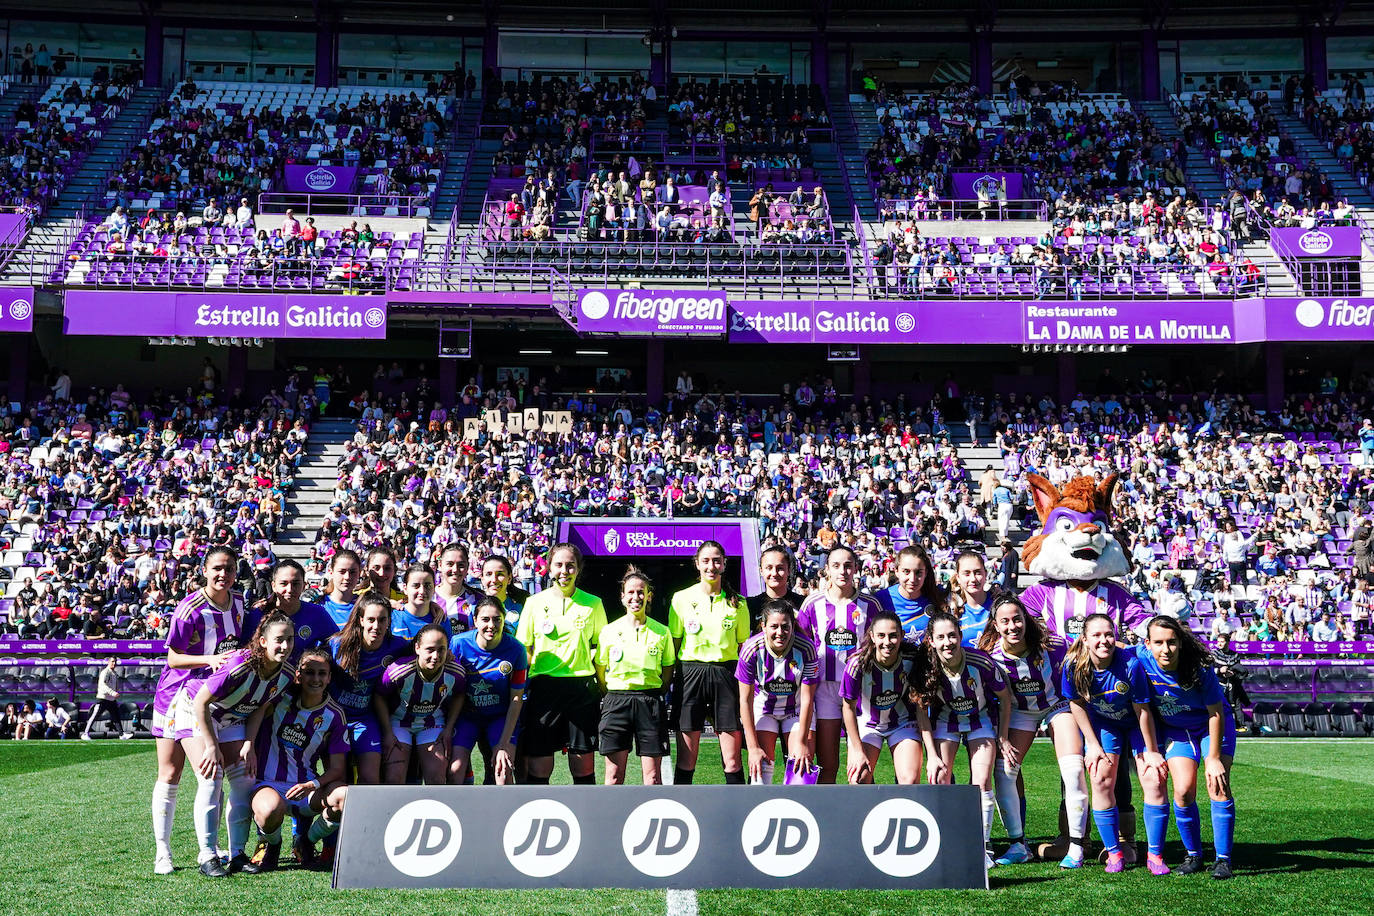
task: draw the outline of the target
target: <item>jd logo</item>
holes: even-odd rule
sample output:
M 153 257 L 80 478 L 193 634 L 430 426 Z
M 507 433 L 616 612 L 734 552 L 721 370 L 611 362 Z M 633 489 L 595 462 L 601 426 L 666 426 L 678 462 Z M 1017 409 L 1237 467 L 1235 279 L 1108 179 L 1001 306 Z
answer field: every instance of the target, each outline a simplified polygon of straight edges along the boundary
M 655 799 L 641 804 L 629 814 L 622 829 L 622 848 L 627 859 L 639 872 L 652 877 L 669 877 L 680 872 L 692 863 L 699 849 L 700 831 L 696 818 L 683 803 L 667 799 Z
M 745 818 L 741 832 L 741 842 L 744 853 L 754 867 L 763 874 L 775 877 L 789 877 L 803 871 L 812 863 L 819 849 L 820 831 L 815 818 L 805 806 L 794 800 L 777 798 L 760 803 Z
M 408 802 L 392 815 L 385 829 L 383 840 L 385 852 L 392 865 L 403 874 L 417 878 L 429 877 L 440 873 L 454 861 L 461 847 L 462 831 L 458 816 L 448 805 L 430 798 Z
M 536 799 L 517 808 L 508 819 L 503 836 L 503 848 L 508 859 L 517 870 L 531 877 L 550 877 L 564 870 L 575 858 L 580 848 L 580 825 L 572 810 L 562 803 L 549 799 Z
M 912 877 L 924 871 L 934 862 L 940 848 L 940 831 L 934 816 L 923 805 L 908 799 L 890 799 L 874 806 L 864 820 L 861 830 L 861 841 L 865 853 L 874 866 L 887 875 L 901 878 Z

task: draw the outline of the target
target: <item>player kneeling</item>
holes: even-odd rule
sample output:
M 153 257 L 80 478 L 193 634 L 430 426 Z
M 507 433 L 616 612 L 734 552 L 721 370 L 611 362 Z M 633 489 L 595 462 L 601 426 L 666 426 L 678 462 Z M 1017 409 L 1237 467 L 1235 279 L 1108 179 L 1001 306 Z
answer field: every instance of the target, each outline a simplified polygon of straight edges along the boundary
M 280 859 L 282 822 L 288 813 L 307 822 L 319 814 L 306 835 L 298 835 L 294 842 L 297 861 L 307 866 L 315 863 L 314 844 L 338 829 L 346 795 L 347 727 L 345 710 L 326 694 L 330 679 L 330 656 L 324 648 L 307 649 L 299 661 L 292 695 L 283 698 L 263 722 L 256 741 L 258 780 L 252 799 L 253 814 L 261 837 L 259 849 L 242 871 L 251 874 L 275 870 Z M 324 773 L 316 775 L 322 765 Z

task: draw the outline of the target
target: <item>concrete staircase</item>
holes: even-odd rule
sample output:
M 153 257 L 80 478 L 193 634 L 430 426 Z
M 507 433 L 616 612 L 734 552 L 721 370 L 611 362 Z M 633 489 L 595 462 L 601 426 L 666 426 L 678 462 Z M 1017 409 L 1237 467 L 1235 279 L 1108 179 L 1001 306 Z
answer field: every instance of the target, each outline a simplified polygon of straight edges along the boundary
M 857 206 L 862 217 L 867 220 L 877 219 L 877 207 L 865 169 L 865 152 L 882 133 L 872 109 L 859 95 L 859 105 L 851 104 L 854 97 L 846 97 L 842 91 L 832 88 L 830 106 L 832 123 L 835 133 L 837 155 L 843 156 L 849 179 L 848 188 L 853 205 Z
M 991 432 L 986 426 L 980 428 L 979 437 L 980 445 L 974 446 L 967 441 L 967 428 L 963 423 L 951 424 L 949 429 L 956 444 L 956 452 L 967 473 L 970 487 L 976 500 L 980 477 L 987 468 L 991 467 L 1001 476 L 1002 460 L 995 445 L 989 444 Z M 988 517 L 988 528 L 984 531 L 985 552 L 989 569 L 993 571 L 1001 559 L 1003 551 L 998 542 L 995 517 Z M 1014 517 L 1008 532 L 1008 538 L 1018 550 L 1033 532 L 1021 528 Z M 1037 577 L 1027 573 L 1022 565 L 1018 577 L 1018 589 L 1023 589 L 1037 581 Z
M 1351 174 L 1326 143 L 1317 137 L 1302 119 L 1296 116 L 1277 113 L 1277 119 L 1282 129 L 1293 138 L 1299 160 L 1305 162 L 1314 162 L 1320 170 L 1328 176 L 1339 197 L 1349 199 L 1352 204 L 1363 206 L 1374 202 L 1374 192 L 1360 184 Z
M 435 221 L 447 222 L 455 205 L 459 202 L 467 177 L 466 168 L 469 153 L 475 140 L 481 109 L 481 101 L 477 99 L 466 99 L 459 102 L 459 110 L 455 123 L 452 147 L 447 153 L 442 180 L 436 198 L 434 213 Z
M 146 134 L 155 109 L 166 97 L 166 92 L 158 87 L 138 87 L 128 102 L 122 107 L 118 116 L 108 127 L 97 145 L 67 185 L 48 215 L 57 219 L 78 217 L 91 205 L 95 205 L 103 195 L 109 175 L 126 160 L 129 152 Z
M 1203 202 L 1225 200 L 1228 195 L 1227 185 L 1220 172 L 1210 162 L 1202 151 L 1190 147 L 1188 163 L 1183 169 L 1188 185 Z M 1170 140 L 1180 140 L 1184 136 L 1168 103 L 1164 101 L 1135 101 L 1133 106 L 1148 118 L 1160 134 Z
M 304 563 L 309 558 L 322 521 L 334 499 L 338 464 L 356 430 L 356 423 L 344 420 L 320 420 L 312 424 L 305 456 L 297 472 L 289 506 L 287 521 L 279 531 L 273 550 L 278 559 L 291 558 Z
M 0 272 L 0 285 L 43 285 L 64 260 L 67 250 L 84 223 L 82 219 L 45 217 L 35 224 L 22 244 Z
M 38 99 L 49 85 L 36 83 L 13 83 L 0 98 L 0 131 L 9 132 L 17 122 L 16 114 L 19 107 L 26 102 L 36 103 Z

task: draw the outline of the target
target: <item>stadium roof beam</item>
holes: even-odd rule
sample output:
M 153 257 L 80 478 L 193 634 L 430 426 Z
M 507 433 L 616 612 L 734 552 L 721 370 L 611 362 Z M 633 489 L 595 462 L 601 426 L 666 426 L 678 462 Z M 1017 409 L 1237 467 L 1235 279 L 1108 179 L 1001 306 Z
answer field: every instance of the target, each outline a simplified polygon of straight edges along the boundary
M 1159 31 L 1163 29 L 1169 14 L 1172 10 L 1173 4 L 1172 0 L 1146 0 L 1146 5 L 1148 12 L 1148 19 L 1152 30 Z

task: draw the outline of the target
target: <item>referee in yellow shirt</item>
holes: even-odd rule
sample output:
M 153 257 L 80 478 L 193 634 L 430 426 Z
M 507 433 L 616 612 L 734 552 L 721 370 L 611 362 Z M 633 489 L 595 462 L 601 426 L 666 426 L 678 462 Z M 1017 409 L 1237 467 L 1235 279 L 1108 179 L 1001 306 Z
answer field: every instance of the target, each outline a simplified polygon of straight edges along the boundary
M 582 555 L 574 545 L 558 544 L 549 551 L 549 573 L 552 584 L 526 601 L 516 633 L 529 652 L 529 675 L 525 705 L 525 730 L 520 743 L 527 763 L 527 783 L 548 785 L 556 752 L 567 748 L 573 784 L 595 784 L 594 760 L 600 716 L 600 694 L 595 676 L 593 653 L 597 637 L 607 622 L 602 600 L 575 587 L 582 564 Z
M 600 752 L 606 757 L 606 785 L 624 785 L 631 738 L 641 759 L 644 785 L 662 785 L 661 761 L 668 753 L 668 714 L 664 695 L 675 659 L 674 642 L 666 626 L 646 616 L 652 597 L 652 583 L 644 573 L 632 565 L 621 582 L 621 600 L 627 614 L 604 628 L 599 635 L 595 662 L 599 681 L 606 694 L 603 702 L 598 740 Z
M 717 541 L 705 541 L 697 548 L 694 563 L 699 576 L 698 583 L 674 594 L 669 611 L 669 630 L 675 640 L 679 667 L 675 685 L 678 754 L 674 771 L 674 784 L 689 784 L 693 781 L 703 727 L 709 717 L 719 738 L 726 784 L 745 784 L 741 760 L 742 736 L 739 709 L 739 684 L 734 675 L 739 648 L 750 636 L 749 612 L 745 600 L 723 582 L 726 560 L 724 549 Z

